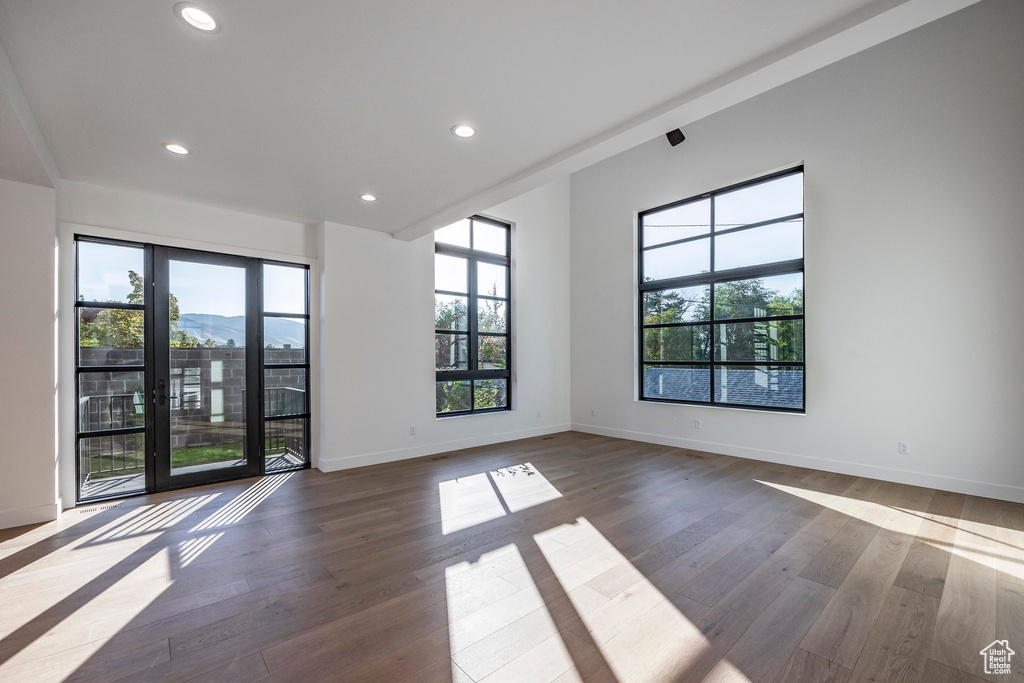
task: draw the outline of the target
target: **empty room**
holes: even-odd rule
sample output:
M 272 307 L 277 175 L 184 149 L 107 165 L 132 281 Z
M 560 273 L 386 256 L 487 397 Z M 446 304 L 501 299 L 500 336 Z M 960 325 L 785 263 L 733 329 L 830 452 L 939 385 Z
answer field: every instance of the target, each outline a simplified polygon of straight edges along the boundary
M 1024 3 L 1019 0 L 638 0 L 634 2 L 470 1 L 0 0 L 0 681 L 556 682 L 1024 683 L 1024 361 Z

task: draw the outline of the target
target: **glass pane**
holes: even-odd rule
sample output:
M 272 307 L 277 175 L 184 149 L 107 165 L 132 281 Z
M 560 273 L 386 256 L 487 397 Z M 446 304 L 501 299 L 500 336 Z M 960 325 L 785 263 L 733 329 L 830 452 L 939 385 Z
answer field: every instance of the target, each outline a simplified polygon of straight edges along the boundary
M 803 173 L 798 173 L 719 195 L 715 199 L 715 213 L 716 231 L 795 214 L 803 213 Z
M 473 223 L 473 249 L 503 255 L 507 255 L 507 243 L 508 229 L 496 226 L 490 223 L 474 220 Z
M 471 381 L 452 381 L 450 382 L 436 382 L 436 413 L 444 413 L 470 410 Z
M 798 362 L 803 360 L 803 320 L 771 320 L 743 323 L 717 324 L 715 346 L 716 361 L 793 361 Z
M 709 320 L 710 285 L 705 285 L 686 288 L 670 289 L 647 292 L 643 293 L 643 324 L 663 324 Z
M 79 320 L 79 366 L 114 365 L 144 365 L 143 311 L 136 310 L 88 308 L 79 308 L 78 312 Z
M 506 302 L 481 298 L 478 301 L 478 331 L 483 332 L 507 332 Z
M 671 208 L 655 213 L 648 213 L 643 216 L 643 246 L 647 247 L 659 244 L 709 233 L 710 229 L 710 198 Z
M 439 254 L 435 254 L 435 289 L 463 293 L 468 293 L 468 264 L 467 259 Z
M 264 373 L 264 414 L 268 417 L 307 413 L 306 396 L 306 369 L 266 369 Z
M 791 222 L 779 223 L 723 235 L 716 239 L 715 262 L 715 270 L 721 270 L 802 258 L 803 254 L 803 221 L 798 219 Z
M 722 283 L 715 285 L 715 319 L 749 318 L 797 314 L 803 314 L 803 273 L 784 275 Z
M 267 264 L 263 265 L 263 278 L 264 312 L 291 313 L 305 315 L 307 311 L 306 306 L 306 268 Z
M 435 329 L 468 330 L 468 319 L 467 315 L 468 305 L 468 298 L 448 295 L 435 294 Z
M 442 370 L 468 369 L 468 335 L 462 334 L 447 334 L 437 333 L 435 337 L 435 370 Z
M 307 461 L 306 440 L 306 419 L 301 417 L 296 419 L 274 420 L 265 423 L 265 470 L 269 472 L 303 466 Z
M 303 318 L 291 318 L 265 317 L 264 322 L 264 364 L 273 364 L 306 363 L 306 353 L 305 346 L 307 321 Z
M 488 263 L 478 262 L 478 272 L 477 293 L 481 295 L 498 297 L 503 298 L 507 298 L 507 267 Z
M 503 379 L 497 379 L 493 380 L 474 380 L 474 409 L 480 409 L 497 408 L 507 406 L 507 380 Z
M 506 367 L 507 338 L 504 336 L 499 336 L 479 335 L 479 369 L 502 369 Z
M 145 406 L 145 385 L 144 374 L 141 370 L 131 372 L 91 372 L 79 374 L 78 382 L 79 394 L 77 407 L 79 432 L 140 427 L 145 426 L 144 410 Z
M 166 391 L 170 405 L 171 474 L 176 475 L 245 464 L 245 398 L 247 389 L 245 381 L 246 352 L 244 346 L 246 291 L 246 273 L 244 268 L 171 260 L 169 264 L 169 288 L 171 295 L 170 384 Z
M 710 334 L 710 325 L 706 325 L 644 329 L 644 361 L 705 361 L 709 360 Z
M 444 243 L 467 248 L 470 247 L 470 219 L 464 219 L 445 227 L 439 229 L 434 232 L 435 243 Z
M 133 303 L 144 304 L 144 250 L 140 247 L 133 247 L 84 241 L 78 241 L 77 245 L 78 251 L 78 300 L 83 301 Z
M 78 441 L 78 449 L 80 480 L 80 497 L 84 499 L 123 495 L 145 491 L 145 433 L 83 438 Z
M 642 252 L 644 281 L 658 280 L 695 274 L 710 271 L 710 238 L 698 240 L 654 249 Z
M 661 366 L 645 365 L 643 371 L 643 397 L 654 399 L 681 400 L 706 402 L 710 402 L 710 366 Z
M 724 403 L 768 407 L 803 409 L 803 392 L 804 372 L 801 366 L 724 366 L 715 368 L 716 401 Z

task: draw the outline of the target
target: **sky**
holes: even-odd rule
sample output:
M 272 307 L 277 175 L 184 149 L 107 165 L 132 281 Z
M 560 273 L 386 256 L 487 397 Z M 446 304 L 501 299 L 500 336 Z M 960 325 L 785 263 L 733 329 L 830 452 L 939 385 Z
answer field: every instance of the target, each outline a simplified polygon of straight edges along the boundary
M 720 195 L 715 198 L 715 222 L 717 230 L 803 213 L 803 173 L 798 173 Z M 721 270 L 801 258 L 803 254 L 803 225 L 801 220 L 793 220 L 716 237 L 715 270 Z M 711 200 L 705 199 L 643 216 L 645 247 L 687 238 L 710 234 Z M 711 271 L 710 239 L 704 239 L 645 251 L 645 275 L 656 280 Z M 439 254 L 435 256 L 435 289 L 466 292 L 466 260 Z M 435 241 L 469 247 L 469 219 L 450 225 L 435 232 Z M 786 296 L 803 287 L 802 274 L 772 279 L 773 287 Z M 503 271 L 493 272 L 480 273 L 488 282 L 479 293 L 489 291 L 494 279 L 503 275 Z M 481 247 L 482 230 L 473 246 Z M 473 227 L 491 227 L 481 223 Z
M 230 316 L 245 315 L 245 284 L 244 271 L 240 268 L 202 264 L 172 260 L 170 266 L 170 290 L 177 297 L 181 314 L 201 313 Z M 144 250 L 140 247 L 130 247 L 83 241 L 79 243 L 79 295 L 90 301 L 114 301 L 125 302 L 132 289 L 128 276 L 129 270 L 144 274 Z M 305 269 L 267 264 L 264 268 L 264 311 L 305 314 Z

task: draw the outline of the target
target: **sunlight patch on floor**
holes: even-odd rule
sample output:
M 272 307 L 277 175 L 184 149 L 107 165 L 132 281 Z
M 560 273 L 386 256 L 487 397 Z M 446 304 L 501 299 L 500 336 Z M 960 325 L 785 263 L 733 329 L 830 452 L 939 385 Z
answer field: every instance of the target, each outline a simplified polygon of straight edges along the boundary
M 1024 532 L 975 521 L 967 518 L 961 520 L 953 545 L 945 544 L 943 548 L 959 556 L 996 570 L 1020 583 L 1024 583 Z
M 486 472 L 439 482 L 439 492 L 442 533 L 446 535 L 489 521 L 503 517 L 506 513 Z
M 441 511 L 442 533 L 446 535 L 560 498 L 562 494 L 530 463 L 522 463 L 513 466 L 439 482 L 439 496 Z
M 504 576 L 530 571 L 516 545 L 510 544 L 481 556 L 476 562 L 461 562 L 445 569 L 445 584 L 448 613 L 450 653 L 457 668 L 453 667 L 453 679 L 463 671 L 479 682 L 538 680 L 541 670 L 536 669 L 534 658 L 527 656 L 534 648 L 542 646 L 545 657 L 544 671 L 563 672 L 573 667 L 573 660 L 560 635 L 558 628 L 538 587 L 531 580 L 520 586 Z
M 25 645 L 0 666 L 0 680 L 47 680 L 71 675 L 154 602 L 173 582 L 168 576 L 163 578 L 146 576 L 146 580 L 139 580 L 139 575 L 151 574 L 150 563 L 159 564 L 167 567 L 169 563 L 169 551 L 164 547 L 147 561 L 57 623 L 40 637 Z M 112 613 L 111 617 L 104 620 L 102 629 L 97 629 L 95 614 Z M 33 621 L 28 619 L 8 633 L 14 636 L 19 628 Z
M 685 672 L 693 661 L 706 649 L 708 642 L 700 632 L 651 581 L 632 565 L 586 518 L 580 517 L 572 530 L 580 540 L 562 550 L 542 551 L 581 619 L 589 640 L 596 647 L 610 672 L 619 680 L 671 680 Z M 600 577 L 614 572 L 616 584 L 629 587 L 606 597 L 606 602 L 594 608 L 592 598 L 576 588 L 601 587 Z M 538 534 L 535 538 L 560 531 L 565 538 L 565 527 Z M 665 639 L 666 634 L 672 634 L 669 643 Z
M 961 517 L 950 517 L 897 506 L 889 506 L 867 501 L 761 481 L 766 485 L 872 524 L 880 528 L 905 534 L 947 552 L 952 553 L 1003 573 L 1024 583 L 1024 532 L 972 520 L 969 511 Z M 954 534 L 940 539 L 930 532 L 926 522 L 956 530 Z
M 488 472 L 510 512 L 515 512 L 551 501 L 562 497 L 560 493 L 530 462 Z
M 184 568 L 188 566 L 206 550 L 224 535 L 224 531 L 212 534 L 201 536 L 187 540 L 179 544 L 178 549 L 178 561 L 180 568 Z
M 132 510 L 103 527 L 94 534 L 87 535 L 79 547 L 97 543 L 103 543 L 126 538 L 163 532 L 173 527 L 218 497 L 218 493 L 160 503 L 152 506 L 144 506 Z
M 282 486 L 293 476 L 295 472 L 287 472 L 282 474 L 266 476 L 260 479 L 244 492 L 226 505 L 192 528 L 191 531 L 203 531 L 220 527 L 230 526 L 239 522 L 250 512 Z
M 233 500 L 190 529 L 187 539 L 162 541 L 154 548 L 147 547 L 163 534 L 185 532 L 181 525 L 194 523 L 196 512 L 223 494 L 207 494 L 133 508 L 80 539 L 11 574 L 4 586 L 33 583 L 38 589 L 29 607 L 8 609 L 0 617 L 0 630 L 5 631 L 5 645 L 12 646 L 11 638 L 25 641 L 0 664 L 0 680 L 56 680 L 82 670 L 116 635 L 133 624 L 174 582 L 173 573 L 190 565 L 227 532 L 211 530 L 237 524 L 278 489 L 295 473 L 289 472 L 262 478 Z M 45 631 L 33 632 L 37 619 L 49 619 L 57 617 Z M 92 559 L 98 545 L 106 546 L 103 563 Z M 111 545 L 119 550 L 111 559 Z M 97 621 L 96 614 L 112 615 Z

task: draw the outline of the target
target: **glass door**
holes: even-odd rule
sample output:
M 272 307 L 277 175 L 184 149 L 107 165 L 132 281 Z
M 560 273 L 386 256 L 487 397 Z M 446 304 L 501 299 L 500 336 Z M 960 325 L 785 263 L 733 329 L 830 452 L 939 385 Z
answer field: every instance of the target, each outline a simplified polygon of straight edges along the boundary
M 308 467 L 310 430 L 309 270 L 303 265 L 76 235 L 76 360 L 75 367 L 77 500 L 87 502 Z
M 260 424 L 259 263 L 253 259 L 162 247 L 154 247 L 154 362 L 155 438 L 154 489 L 164 490 L 260 474 Z

